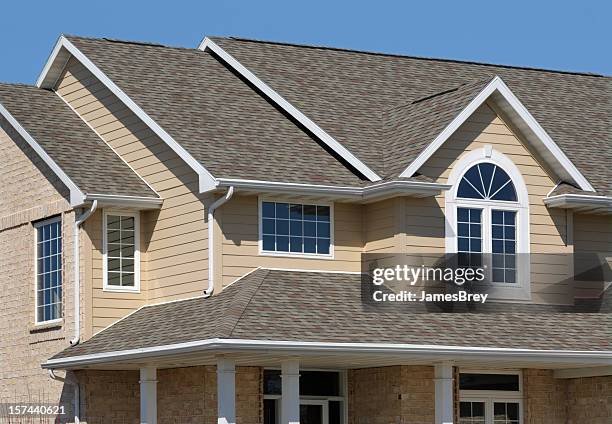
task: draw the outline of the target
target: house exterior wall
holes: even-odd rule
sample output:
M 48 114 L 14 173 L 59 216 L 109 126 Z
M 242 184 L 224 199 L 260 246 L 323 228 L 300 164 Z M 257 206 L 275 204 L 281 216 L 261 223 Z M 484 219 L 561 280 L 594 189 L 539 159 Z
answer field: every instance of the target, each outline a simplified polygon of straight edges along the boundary
M 596 424 L 607 424 L 612 422 L 612 376 L 607 376 L 603 377 L 596 377 L 569 379 L 567 385 L 567 424 L 579 424 L 583 423 Z
M 573 246 L 568 238 L 568 223 L 566 211 L 558 209 L 548 209 L 542 201 L 555 186 L 556 182 L 550 175 L 553 175 L 521 141 L 512 130 L 489 105 L 483 104 L 418 171 L 440 183 L 454 183 L 448 181 L 449 174 L 458 161 L 467 153 L 484 146 L 489 145 L 507 156 L 518 168 L 524 179 L 529 196 L 530 250 L 532 254 L 573 253 Z M 572 270 L 565 259 L 548 256 L 539 256 L 537 261 L 532 261 L 531 272 L 531 289 L 533 301 L 541 303 L 566 304 L 573 302 L 573 293 L 569 284 L 557 282 L 569 276 Z M 443 194 L 436 198 L 437 204 L 430 202 L 429 212 L 420 209 L 422 205 L 411 206 L 408 210 L 411 215 L 417 217 L 416 226 L 412 227 L 415 234 L 408 237 L 409 242 L 415 241 L 430 248 L 444 249 L 444 226 L 443 215 L 445 198 Z M 425 213 L 426 219 L 427 227 L 419 225 L 421 218 Z M 429 229 L 432 235 L 429 240 L 426 233 Z
M 68 202 L 69 192 L 24 140 L 11 129 L 4 120 L 0 120 L 0 192 L 0 268 L 3 274 L 0 283 L 0 402 L 26 402 L 65 403 L 70 408 L 74 391 L 50 379 L 47 372 L 39 367 L 49 357 L 68 346 L 68 341 L 74 335 L 73 248 L 73 232 L 74 214 Z M 32 222 L 58 215 L 62 216 L 63 322 L 51 325 L 35 325 L 35 229 Z
M 57 82 L 56 91 L 75 111 L 104 140 L 165 200 L 160 210 L 143 212 L 141 216 L 143 252 L 141 276 L 141 293 L 121 293 L 102 291 L 102 269 L 98 235 L 102 232 L 100 219 L 90 224 L 89 229 L 92 233 L 93 249 L 92 254 L 94 263 L 92 271 L 93 303 L 91 324 L 93 331 L 99 330 L 132 311 L 145 302 L 155 303 L 200 295 L 207 286 L 208 259 L 207 226 L 204 208 L 207 198 L 198 194 L 198 175 L 113 94 L 82 65 L 72 57 L 67 64 L 63 73 Z

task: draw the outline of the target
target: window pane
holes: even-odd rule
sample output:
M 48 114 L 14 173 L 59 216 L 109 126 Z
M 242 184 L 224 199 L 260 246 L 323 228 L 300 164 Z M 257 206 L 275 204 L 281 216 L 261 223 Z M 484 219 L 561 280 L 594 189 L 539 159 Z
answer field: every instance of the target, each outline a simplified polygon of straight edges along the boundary
M 485 409 L 484 402 L 479 402 L 463 401 L 460 402 L 459 415 L 459 424 L 485 424 L 485 415 L 484 411 Z
M 276 218 L 281 218 L 288 219 L 289 217 L 289 208 L 287 203 L 276 203 Z
M 62 242 L 61 227 L 61 221 L 48 223 L 39 225 L 36 229 L 36 237 L 37 241 L 35 250 L 36 256 L 36 301 L 37 305 L 36 314 L 36 318 L 37 322 L 59 319 L 62 315 L 62 265 L 61 246 Z
M 274 219 L 270 219 L 264 218 L 263 221 L 262 226 L 262 230 L 263 234 L 274 234 L 275 232 L 275 221 Z
M 290 206 L 290 219 L 295 220 L 302 220 L 302 205 L 296 205 L 294 204 Z
M 328 206 L 317 206 L 317 219 L 318 221 L 322 221 L 329 222 L 330 220 L 330 207 Z
M 515 272 L 514 255 L 516 252 L 516 230 L 515 221 L 516 212 L 512 211 L 491 210 L 492 220 L 492 249 L 493 255 L 493 282 L 516 283 Z
M 277 236 L 276 239 L 276 250 L 279 251 L 284 252 L 288 252 L 289 250 L 289 237 L 287 236 Z
M 329 254 L 330 250 L 330 239 L 323 239 L 319 238 L 317 241 L 317 253 L 322 254 Z
M 106 215 L 107 226 L 106 231 L 107 240 L 106 249 L 107 285 L 115 287 L 135 287 L 135 271 L 136 235 L 135 231 L 136 219 L 134 216 L 121 215 Z
M 301 236 L 302 234 L 302 227 L 303 223 L 300 219 L 300 221 L 290 221 L 290 234 L 293 236 Z
M 302 248 L 303 244 L 302 240 L 304 240 L 300 237 L 291 237 L 290 240 L 290 251 L 293 252 L 302 252 Z
M 262 202 L 262 216 L 268 218 L 274 218 L 275 216 L 275 204 L 272 202 Z
M 300 396 L 340 396 L 340 380 L 338 372 L 316 371 L 300 371 Z
M 330 225 L 331 224 L 323 222 L 325 223 L 318 223 L 317 226 L 317 237 L 322 237 L 326 238 L 330 237 Z
M 304 205 L 304 218 L 305 220 L 316 221 L 317 214 L 317 210 L 316 206 L 312 205 Z
M 262 236 L 263 242 L 263 247 L 262 245 L 263 250 L 271 251 L 275 250 L 275 237 L 271 235 L 270 236 L 266 235 Z
M 516 374 L 483 374 L 461 373 L 459 382 L 460 390 L 487 390 L 510 391 L 519 391 L 519 376 Z
M 305 237 L 304 240 L 304 252 L 307 253 L 316 253 L 316 239 L 314 238 Z
M 288 235 L 289 233 L 289 221 L 284 219 L 280 219 L 276 220 L 276 234 L 281 235 Z
M 313 237 L 317 236 L 316 235 L 316 223 L 314 222 L 305 221 L 304 224 L 304 236 Z
M 277 370 L 264 370 L 264 377 L 263 390 L 264 394 L 281 395 L 281 372 Z

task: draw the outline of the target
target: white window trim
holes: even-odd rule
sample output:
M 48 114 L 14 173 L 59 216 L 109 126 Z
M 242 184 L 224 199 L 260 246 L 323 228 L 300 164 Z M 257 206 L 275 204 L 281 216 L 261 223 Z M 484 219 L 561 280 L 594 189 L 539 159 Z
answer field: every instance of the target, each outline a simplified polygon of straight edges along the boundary
M 51 324 L 55 324 L 63 322 L 64 294 L 64 253 L 63 238 L 62 217 L 61 215 L 33 223 L 34 233 L 34 322 L 36 326 L 45 326 Z M 39 321 L 38 318 L 38 251 L 37 247 L 38 239 L 38 229 L 42 226 L 56 222 L 60 222 L 60 231 L 62 231 L 62 287 L 62 308 L 61 315 L 58 319 Z
M 334 240 L 335 236 L 334 223 L 335 218 L 334 203 L 332 202 L 323 202 L 303 200 L 291 200 L 280 198 L 258 196 L 258 248 L 260 256 L 282 257 L 291 258 L 320 259 L 334 260 L 335 251 L 335 244 Z M 262 206 L 263 202 L 271 202 L 295 204 L 307 204 L 319 206 L 326 206 L 330 208 L 330 250 L 328 254 L 289 252 L 282 252 L 268 251 L 263 249 L 263 232 L 262 227 L 263 223 Z
M 108 292 L 119 292 L 140 293 L 140 213 L 138 212 L 117 210 L 105 210 L 103 212 L 103 223 L 102 227 L 103 237 L 103 291 Z M 133 217 L 134 219 L 135 246 L 134 257 L 134 287 L 124 286 L 113 286 L 108 284 L 108 277 L 107 272 L 108 268 L 107 241 L 107 215 L 113 215 Z
M 453 168 L 447 181 L 453 188 L 445 192 L 445 249 L 447 253 L 457 253 L 457 207 L 463 207 L 478 208 L 483 209 L 482 226 L 483 253 L 491 253 L 490 222 L 491 209 L 516 211 L 516 258 L 517 262 L 516 275 L 517 283 L 509 287 L 507 283 L 492 283 L 493 290 L 490 294 L 491 299 L 526 301 L 531 300 L 531 281 L 529 257 L 530 249 L 529 197 L 526 184 L 518 168 L 506 155 L 494 149 L 489 145 L 476 149 L 462 156 Z M 471 199 L 461 199 L 457 197 L 458 185 L 466 171 L 478 163 L 491 163 L 498 166 L 508 174 L 516 190 L 518 201 L 514 202 Z
M 519 391 L 485 390 L 459 390 L 459 402 L 463 401 L 470 402 L 481 402 L 485 403 L 485 424 L 493 424 L 493 404 L 496 402 L 510 402 L 519 404 L 519 423 L 523 424 L 524 411 L 523 402 L 523 376 L 520 370 L 465 369 L 460 369 L 458 374 L 499 374 L 518 375 L 519 379 Z

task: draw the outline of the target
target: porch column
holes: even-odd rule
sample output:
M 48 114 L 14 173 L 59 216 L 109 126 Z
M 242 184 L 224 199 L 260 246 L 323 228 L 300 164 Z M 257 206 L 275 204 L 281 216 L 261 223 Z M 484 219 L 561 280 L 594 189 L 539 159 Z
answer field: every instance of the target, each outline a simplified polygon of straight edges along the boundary
M 453 410 L 454 405 L 453 374 L 453 367 L 452 363 L 435 364 L 435 424 L 453 424 L 454 416 Z
M 219 358 L 217 361 L 217 390 L 218 412 L 217 424 L 236 424 L 235 389 L 235 361 L 224 358 Z
M 140 424 L 157 424 L 157 390 L 156 367 L 145 367 L 140 369 Z
M 282 362 L 281 366 L 282 374 L 281 373 L 282 380 L 281 413 L 281 424 L 299 424 L 300 420 L 300 404 L 299 381 L 299 360 L 289 360 Z

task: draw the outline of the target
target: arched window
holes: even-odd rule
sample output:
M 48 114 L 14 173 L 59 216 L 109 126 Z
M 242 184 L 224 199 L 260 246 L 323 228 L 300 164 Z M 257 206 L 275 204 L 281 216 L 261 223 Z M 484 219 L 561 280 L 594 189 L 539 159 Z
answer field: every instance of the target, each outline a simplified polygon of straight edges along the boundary
M 529 262 L 527 257 L 529 252 L 529 218 L 528 207 L 529 201 L 526 186 L 518 169 L 508 157 L 488 146 L 468 153 L 459 160 L 449 175 L 448 182 L 454 187 L 446 193 L 447 236 L 446 243 L 448 252 L 457 253 L 462 264 L 481 266 L 485 265 L 493 285 L 498 288 L 499 298 L 526 299 L 530 297 L 529 282 Z

